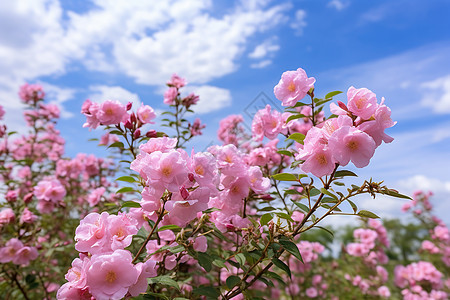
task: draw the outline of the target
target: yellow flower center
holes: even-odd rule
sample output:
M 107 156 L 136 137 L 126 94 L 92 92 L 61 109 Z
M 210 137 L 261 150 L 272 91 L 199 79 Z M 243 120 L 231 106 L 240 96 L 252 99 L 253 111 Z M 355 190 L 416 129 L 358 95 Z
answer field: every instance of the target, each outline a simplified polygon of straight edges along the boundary
M 327 163 L 327 159 L 325 155 L 323 154 L 319 154 L 316 158 L 317 162 L 321 165 L 326 165 Z
M 294 92 L 296 89 L 296 87 L 294 83 L 292 82 L 291 82 L 288 87 L 288 91 L 290 92 Z
M 162 168 L 162 174 L 167 177 L 171 175 L 172 173 L 172 168 L 170 166 L 166 166 Z
M 195 171 L 198 175 L 204 175 L 205 171 L 204 173 L 204 169 L 201 165 L 197 165 L 199 166 L 196 166 Z
M 348 148 L 353 151 L 358 149 L 358 143 L 355 141 L 351 141 L 347 143 L 347 148 Z
M 105 278 L 108 283 L 113 283 L 116 279 L 116 273 L 113 271 L 108 271 Z

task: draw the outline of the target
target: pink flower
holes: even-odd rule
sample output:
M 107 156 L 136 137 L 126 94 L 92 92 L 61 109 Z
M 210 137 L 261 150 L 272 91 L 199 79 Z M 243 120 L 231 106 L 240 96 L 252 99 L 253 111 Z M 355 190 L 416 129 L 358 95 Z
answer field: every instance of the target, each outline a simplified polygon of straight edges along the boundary
M 113 125 L 118 124 L 128 117 L 127 111 L 125 106 L 118 101 L 106 100 L 105 102 L 101 103 L 98 111 L 96 115 L 97 118 L 102 125 Z
M 5 263 L 10 262 L 14 260 L 19 250 L 24 247 L 23 243 L 18 239 L 16 238 L 12 238 L 6 243 L 5 247 L 0 248 L 0 261 L 1 263 Z
M 60 300 L 92 300 L 92 296 L 88 289 L 82 289 L 72 286 L 70 282 L 67 282 L 60 287 L 57 293 L 57 299 Z
M 351 159 L 356 167 L 361 168 L 368 165 L 375 151 L 376 145 L 373 139 L 368 134 L 353 127 L 348 126 L 344 126 L 334 132 L 329 139 L 329 146 L 332 150 L 334 158 L 343 166 L 347 165 Z
M 198 236 L 195 240 L 193 246 L 194 250 L 200 252 L 206 252 L 208 247 L 207 240 L 208 239 L 204 236 Z
M 178 89 L 174 87 L 170 87 L 164 94 L 164 100 L 163 102 L 168 105 L 175 105 L 175 102 L 178 95 Z
M 375 112 L 377 108 L 377 102 L 376 95 L 371 91 L 365 88 L 357 89 L 352 86 L 349 88 L 347 93 L 348 103 L 347 107 L 353 114 L 367 121 Z
M 12 261 L 14 264 L 21 265 L 28 265 L 31 260 L 35 260 L 38 256 L 39 255 L 37 249 L 34 247 L 24 246 L 16 252 L 16 254 Z
M 262 141 L 265 136 L 270 139 L 275 139 L 279 133 L 283 130 L 284 121 L 282 117 L 281 113 L 275 110 L 271 112 L 271 106 L 267 105 L 264 109 L 259 110 L 255 115 L 253 119 L 252 126 L 252 134 L 255 141 Z
M 7 224 L 13 222 L 15 219 L 15 215 L 12 209 L 10 208 L 6 208 L 1 211 L 0 212 L 0 226 L 4 224 Z
M 236 147 L 239 143 L 242 136 L 244 132 L 244 128 L 240 125 L 243 121 L 242 115 L 231 115 L 219 121 L 219 128 L 217 134 L 219 140 L 226 144 L 234 144 Z
M 157 261 L 152 260 L 148 260 L 144 263 L 140 263 L 136 264 L 136 268 L 139 272 L 139 276 L 136 283 L 129 288 L 129 292 L 131 296 L 135 297 L 142 293 L 145 293 L 148 287 L 148 283 L 147 278 L 156 277 L 157 275 L 157 264 L 156 266 Z
M 177 87 L 175 88 L 180 88 L 186 85 L 186 80 L 183 78 L 182 78 L 176 74 L 173 74 L 170 81 L 167 82 L 167 85 Z
M 69 281 L 70 285 L 77 288 L 82 289 L 86 288 L 86 273 L 87 269 L 90 265 L 90 260 L 87 256 L 83 255 L 80 255 L 80 258 L 75 258 L 72 262 L 72 267 L 70 268 L 65 276 L 65 279 Z
M 192 136 L 197 136 L 202 134 L 202 128 L 203 130 L 206 126 L 205 124 L 201 124 L 201 120 L 198 118 L 196 118 L 193 123 L 194 124 L 190 125 L 190 132 Z
M 0 119 L 1 121 L 4 115 L 5 115 L 5 111 L 1 105 L 0 106 Z
M 110 254 L 94 254 L 91 258 L 91 262 L 89 267 L 86 272 L 86 281 L 90 291 L 95 298 L 100 299 L 120 299 L 125 296 L 131 286 L 135 284 L 140 273 L 132 263 L 132 257 L 130 252 L 125 250 L 117 250 Z
M 301 165 L 301 169 L 306 173 L 311 173 L 317 177 L 321 177 L 326 175 L 330 175 L 333 171 L 335 167 L 336 162 L 330 150 L 322 148 L 317 148 L 316 150 L 307 156 L 305 162 Z
M 119 141 L 119 138 L 114 134 L 105 133 L 105 134 L 101 136 L 100 140 L 99 145 L 102 145 L 107 146 L 115 142 Z
M 55 179 L 52 179 L 48 180 L 44 180 L 40 181 L 36 187 L 34 189 L 34 193 L 37 199 L 39 200 L 43 200 L 50 201 L 54 203 L 57 203 L 63 199 L 66 194 L 66 190 L 65 189 L 59 181 Z
M 91 194 L 89 194 L 87 198 L 87 202 L 89 203 L 90 207 L 92 207 L 96 205 L 100 202 L 101 198 L 105 192 L 105 188 L 103 186 L 92 191 Z
M 305 71 L 300 68 L 295 71 L 287 71 L 283 73 L 281 78 L 279 82 L 274 89 L 274 93 L 277 99 L 281 100 L 283 106 L 294 106 L 298 100 L 300 100 L 306 96 L 310 89 L 314 87 L 315 79 L 314 77 L 308 78 Z
M 149 154 L 156 151 L 164 152 L 168 152 L 169 150 L 174 149 L 177 143 L 177 139 L 175 138 L 161 137 L 157 138 L 153 138 L 148 141 L 144 144 L 141 144 L 139 148 L 142 151 Z
M 152 107 L 145 105 L 144 106 L 143 102 L 137 111 L 137 116 L 141 123 L 144 124 L 154 124 L 154 122 L 150 121 L 157 117 Z
M 27 223 L 31 224 L 35 222 L 36 221 L 38 217 L 34 214 L 26 207 L 25 207 L 20 218 L 20 222 L 23 223 Z
M 19 93 L 19 97 L 26 103 L 32 103 L 42 99 L 45 97 L 45 93 L 41 85 L 37 84 L 30 84 L 26 83 L 20 87 Z
M 108 244 L 107 225 L 107 221 L 109 214 L 106 212 L 102 212 L 102 214 L 95 213 L 91 213 L 86 216 L 80 223 L 75 232 L 75 249 L 80 252 L 88 252 L 92 254 L 99 253 L 105 249 L 109 250 L 111 248 Z
M 318 292 L 316 288 L 312 287 L 311 287 L 307 289 L 306 288 L 306 293 L 307 297 L 312 298 L 314 298 L 318 296 Z

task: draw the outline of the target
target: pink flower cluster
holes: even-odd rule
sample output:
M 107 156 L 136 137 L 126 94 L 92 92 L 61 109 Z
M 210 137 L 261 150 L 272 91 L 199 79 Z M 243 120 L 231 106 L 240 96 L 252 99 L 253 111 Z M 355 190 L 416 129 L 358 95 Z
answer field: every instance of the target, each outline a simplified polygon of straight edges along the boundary
M 225 144 L 232 144 L 238 146 L 246 139 L 244 138 L 245 130 L 242 125 L 243 121 L 244 121 L 242 115 L 231 115 L 219 121 L 219 128 L 217 134 L 219 140 Z
M 81 112 L 85 115 L 87 119 L 83 127 L 87 127 L 91 129 L 95 129 L 100 125 L 117 125 L 124 122 L 125 127 L 127 122 L 131 124 L 135 123 L 139 120 L 140 124 L 151 124 L 156 115 L 154 111 L 150 106 L 142 104 L 137 110 L 136 114 L 134 113 L 128 114 L 127 112 L 131 107 L 131 103 L 124 105 L 116 100 L 106 100 L 100 104 L 93 102 L 88 99 L 83 104 Z
M 176 105 L 181 105 L 188 109 L 193 105 L 197 104 L 199 100 L 199 96 L 192 93 L 185 97 L 181 99 L 179 98 L 180 94 L 179 90 L 187 84 L 185 79 L 180 77 L 176 74 L 173 74 L 170 81 L 167 82 L 168 90 L 164 94 L 164 104 L 175 106 Z
M 174 224 L 183 227 L 197 216 L 197 213 L 207 209 L 210 196 L 217 193 L 217 184 L 218 176 L 216 164 L 214 157 L 208 153 L 192 153 L 191 158 L 185 150 L 175 149 L 177 140 L 171 138 L 164 137 L 160 138 L 152 138 L 146 143 L 140 146 L 141 153 L 137 157 L 131 164 L 131 169 L 137 171 L 146 182 L 146 186 L 142 192 L 142 198 L 141 205 L 145 212 L 155 215 L 154 213 L 160 209 L 162 205 L 162 198 L 166 190 L 172 194 L 171 198 L 165 203 L 165 209 L 170 212 L 164 217 L 163 224 Z
M 40 213 L 51 213 L 57 205 L 63 205 L 63 199 L 66 194 L 66 190 L 62 184 L 56 179 L 49 179 L 40 181 L 34 189 L 34 193 L 35 197 L 39 200 L 37 207 Z
M 274 93 L 277 99 L 281 100 L 283 106 L 294 106 L 298 101 L 302 99 L 307 95 L 310 90 L 314 88 L 315 78 L 313 77 L 308 78 L 306 72 L 300 68 L 295 71 L 287 71 L 283 73 L 279 82 L 274 88 Z
M 24 102 L 30 104 L 35 103 L 40 100 L 44 99 L 45 95 L 45 93 L 41 85 L 37 84 L 31 84 L 25 83 L 25 84 L 21 86 L 19 92 L 19 96 L 22 100 Z
M 24 265 L 24 266 L 28 265 L 31 260 L 35 260 L 39 255 L 37 250 L 35 247 L 25 246 L 20 240 L 16 238 L 12 238 L 7 242 L 5 246 L 0 248 L 0 263 L 6 263 L 11 262 L 17 265 Z
M 348 99 L 348 107 L 341 102 L 339 107 L 333 104 L 331 106 L 331 111 L 339 117 L 330 119 L 319 125 L 319 127 L 314 127 L 309 130 L 304 140 L 304 146 L 299 145 L 299 152 L 295 159 L 305 160 L 301 167 L 304 172 L 311 173 L 316 176 L 320 177 L 331 174 L 337 164 L 345 167 L 351 160 L 355 166 L 359 168 L 367 166 L 376 149 L 383 141 L 388 143 L 394 140 L 383 132 L 384 130 L 396 124 L 390 118 L 391 113 L 389 108 L 383 104 L 384 99 L 377 105 L 375 94 L 366 89 L 356 89 L 352 87 L 348 91 L 347 95 Z

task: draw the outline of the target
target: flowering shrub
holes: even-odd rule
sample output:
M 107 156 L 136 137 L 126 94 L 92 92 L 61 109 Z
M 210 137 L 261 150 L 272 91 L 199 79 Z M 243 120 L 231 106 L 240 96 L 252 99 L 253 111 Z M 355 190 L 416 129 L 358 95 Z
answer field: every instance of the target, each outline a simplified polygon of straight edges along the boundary
M 99 143 L 113 150 L 117 158 L 116 163 L 86 155 L 79 155 L 73 159 L 63 159 L 63 143 L 53 124 L 58 115 L 57 107 L 43 104 L 44 92 L 40 86 L 24 85 L 19 96 L 30 106 L 25 115 L 31 130 L 30 135 L 12 141 L 4 127 L 0 160 L 4 161 L 2 172 L 6 200 L 0 213 L 2 236 L 0 243 L 2 272 L 5 276 L 3 289 L 13 297 L 34 298 L 52 298 L 57 289 L 57 299 L 117 299 L 133 297 L 140 299 L 188 299 L 197 298 L 220 299 L 303 298 L 334 298 L 349 295 L 356 297 L 391 297 L 393 287 L 388 285 L 388 235 L 374 213 L 359 209 L 351 198 L 361 194 L 383 194 L 401 198 L 410 198 L 371 180 L 346 187 L 342 181 L 358 175 L 343 168 L 351 162 L 358 168 L 367 166 L 377 147 L 394 140 L 384 132 L 395 124 L 390 117 L 390 109 L 368 89 L 348 88 L 346 104 L 340 101 L 330 104 L 331 116 L 325 117 L 324 106 L 342 92 L 330 92 L 323 98 L 315 97 L 314 78 L 308 78 L 304 69 L 284 73 L 273 92 L 286 108 L 282 113 L 268 106 L 254 114 L 251 133 L 244 131 L 242 116 L 233 115 L 220 122 L 218 137 L 223 144 L 209 147 L 206 152 L 184 151 L 186 145 L 206 127 L 199 119 L 187 120 L 199 99 L 195 94 L 183 95 L 184 79 L 175 74 L 167 84 L 163 102 L 170 107 L 161 121 L 167 132 L 159 132 L 151 128 L 156 115 L 152 107 L 143 104 L 138 108 L 112 100 L 96 103 L 86 100 L 81 109 L 89 129 L 103 128 L 106 132 Z M 350 215 L 365 218 L 365 227 L 354 231 L 355 242 L 347 245 L 342 255 L 353 267 L 346 261 L 325 261 L 326 246 L 319 242 L 306 239 L 312 228 L 330 232 L 318 224 L 331 215 Z M 446 295 L 437 268 L 420 264 L 418 269 L 428 269 L 423 276 L 396 280 L 405 298 L 421 290 L 434 297 Z M 448 231 L 438 228 L 433 236 L 440 241 L 448 241 Z M 429 245 L 424 247 L 435 252 L 446 247 L 435 242 L 437 250 Z M 351 212 L 341 211 L 343 202 L 350 204 Z M 429 291 L 425 283 L 430 283 L 434 291 Z M 127 186 L 117 187 L 117 180 Z M 63 276 L 67 281 L 60 286 Z

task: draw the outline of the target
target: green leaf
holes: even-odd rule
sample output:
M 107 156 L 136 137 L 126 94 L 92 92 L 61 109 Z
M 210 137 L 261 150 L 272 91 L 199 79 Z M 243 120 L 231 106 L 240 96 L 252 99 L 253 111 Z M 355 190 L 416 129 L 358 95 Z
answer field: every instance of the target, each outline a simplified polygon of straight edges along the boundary
M 412 198 L 406 195 L 401 194 L 396 191 L 389 189 L 385 191 L 384 194 L 388 194 L 387 195 L 395 197 L 400 198 L 406 199 L 413 200 Z
M 272 260 L 273 264 L 279 268 L 287 273 L 290 278 L 291 278 L 291 272 L 289 267 L 283 262 L 277 258 L 272 258 Z
M 148 280 L 152 283 L 155 283 L 165 285 L 172 287 L 174 287 L 178 290 L 180 291 L 180 289 L 178 283 L 169 276 L 165 275 L 163 276 L 159 276 L 151 278 Z
M 276 152 L 283 155 L 292 156 L 293 156 L 292 152 L 291 152 L 287 150 L 279 150 Z
M 267 207 L 265 207 L 261 209 L 258 209 L 258 211 L 264 212 L 268 211 L 272 211 L 276 210 L 276 208 L 269 206 Z
M 267 271 L 265 275 L 268 277 L 272 278 L 276 280 L 281 284 L 283 285 L 286 284 L 285 280 L 278 274 L 274 272 L 268 271 Z
M 351 206 L 355 214 L 357 212 L 357 208 L 356 204 L 352 201 L 348 199 L 347 200 Z
M 123 208 L 129 207 L 134 208 L 140 208 L 141 206 L 138 202 L 132 201 L 128 201 L 124 202 L 121 206 Z
M 210 272 L 212 268 L 212 258 L 207 254 L 202 252 L 198 252 L 198 261 L 201 267 L 202 266 L 205 270 L 206 272 Z
M 303 263 L 303 260 L 301 255 L 296 244 L 291 241 L 287 240 L 280 240 L 279 242 L 283 247 L 284 249 L 293 255 Z
M 125 148 L 123 143 L 118 141 L 119 142 L 115 142 L 108 146 L 107 148 L 111 148 L 115 147 L 123 149 L 124 148 Z
M 375 214 L 369 211 L 365 210 L 360 210 L 357 215 L 362 217 L 373 218 L 375 219 L 378 218 L 380 217 Z
M 220 293 L 218 289 L 211 286 L 199 286 L 201 287 L 194 288 L 192 292 L 197 295 L 202 295 L 216 299 L 217 299 L 220 297 Z
M 242 266 L 245 265 L 246 259 L 244 254 L 243 253 L 239 253 L 235 255 L 235 258 L 236 260 L 239 264 L 240 265 Z
M 278 173 L 280 174 L 276 174 L 272 175 L 273 178 L 280 181 L 298 181 L 297 177 L 293 174 L 287 173 Z
M 172 247 L 168 249 L 170 252 L 175 254 L 181 252 L 185 250 L 184 246 L 180 245 L 178 245 L 173 247 Z
M 290 135 L 287 139 L 291 139 L 301 144 L 303 144 L 303 141 L 305 137 L 305 135 L 301 133 L 294 133 Z
M 289 214 L 279 212 L 274 213 L 280 218 L 293 222 L 295 221 L 288 215 Z
M 226 284 L 227 286 L 230 290 L 239 283 L 240 283 L 241 279 L 237 276 L 234 275 L 230 276 L 226 279 Z
M 297 115 L 293 115 L 289 116 L 287 120 L 286 119 L 286 123 L 288 123 L 293 120 L 306 117 L 305 115 L 301 114 L 295 114 Z
M 156 230 L 158 231 L 158 232 L 166 230 L 178 230 L 182 229 L 178 226 L 173 224 L 171 225 L 166 225 L 162 226 Z
M 333 97 L 344 92 L 340 91 L 333 91 L 331 92 L 330 92 L 325 95 L 325 99 L 328 99 Z
M 317 226 L 317 225 L 313 227 L 321 229 L 323 230 L 330 234 L 334 239 L 334 233 L 332 231 L 325 227 L 319 226 Z
M 351 171 L 347 170 L 338 170 L 340 171 L 336 171 L 334 176 L 337 177 L 352 176 L 357 177 L 358 175 Z
M 108 133 L 112 134 L 119 135 L 123 136 L 124 134 L 124 133 L 118 130 L 113 130 Z
M 326 209 L 330 210 L 334 206 L 331 206 L 327 204 L 322 204 L 321 206 Z M 341 209 L 337 207 L 335 207 L 334 208 L 333 211 L 336 211 L 341 212 Z
M 130 187 L 124 187 L 115 192 L 116 194 L 130 192 L 135 192 L 134 188 Z
M 307 213 L 310 211 L 309 207 L 304 204 L 303 204 L 299 202 L 292 202 L 302 210 Z
M 273 213 L 267 213 L 263 215 L 262 214 L 260 221 L 261 226 L 267 225 L 269 221 L 273 219 Z
M 313 197 L 319 195 L 321 192 L 316 188 L 312 188 L 309 192 L 310 197 Z
M 122 181 L 132 183 L 136 182 L 136 181 L 133 177 L 129 176 L 122 176 L 118 178 L 117 177 L 116 181 Z
M 225 265 L 223 260 L 221 259 L 216 259 L 212 261 L 212 264 L 220 268 L 224 268 L 228 269 L 229 268 Z
M 297 107 L 304 106 L 308 106 L 309 104 L 304 103 L 300 102 L 298 102 L 293 106 L 294 108 Z
M 339 200 L 338 197 L 326 189 L 325 188 L 321 188 L 320 190 L 322 193 L 334 198 L 334 199 Z

